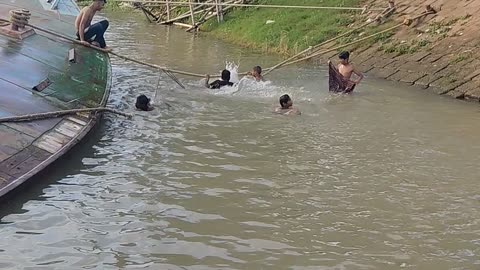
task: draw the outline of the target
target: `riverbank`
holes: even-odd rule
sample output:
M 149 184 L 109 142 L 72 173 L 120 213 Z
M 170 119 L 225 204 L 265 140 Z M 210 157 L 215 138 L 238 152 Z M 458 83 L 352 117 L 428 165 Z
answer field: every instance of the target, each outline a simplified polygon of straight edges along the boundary
M 480 100 L 480 59 L 478 39 L 480 34 L 476 30 L 480 24 L 480 0 L 465 2 L 447 0 L 440 6 L 434 6 L 438 14 L 428 16 L 409 27 L 405 26 L 396 32 L 391 32 L 345 49 L 352 50 L 353 61 L 365 72 L 385 79 L 418 85 L 424 88 L 429 88 L 436 93 L 460 99 Z M 233 43 L 267 52 L 273 52 L 290 55 L 349 30 L 376 15 L 372 13 L 361 14 L 357 11 L 266 9 L 250 8 L 246 9 L 238 9 L 225 16 L 225 22 L 221 24 L 211 21 L 201 28 L 210 35 Z M 414 0 L 396 1 L 397 10 L 390 20 L 379 26 L 369 27 L 338 40 L 336 44 L 343 44 L 363 37 L 403 21 L 405 17 L 418 15 L 425 10 L 424 1 Z M 342 2 L 343 6 L 362 7 L 365 1 L 347 0 Z M 274 4 L 285 5 L 290 3 L 286 0 L 266 0 L 257 2 L 263 4 Z M 339 6 L 338 1 L 332 0 L 324 0 L 321 6 Z M 304 0 L 295 4 L 300 5 L 319 5 L 314 0 Z M 385 1 L 369 1 L 368 5 L 378 7 L 385 6 Z M 336 51 L 329 55 L 323 56 L 321 62 L 336 55 Z
M 207 32 L 211 35 L 236 44 L 261 50 L 267 52 L 273 52 L 287 55 L 296 53 L 317 44 L 341 33 L 347 30 L 349 25 L 355 22 L 358 18 L 359 11 L 337 10 L 284 9 L 266 8 L 246 8 L 244 9 L 237 9 L 227 14 L 223 23 L 219 23 L 215 20 L 211 20 L 202 27 L 202 30 Z M 285 0 L 265 0 L 252 2 L 257 4 L 292 5 L 291 1 Z M 362 0 L 346 0 L 342 2 L 341 6 L 346 7 L 357 7 L 361 5 Z M 319 6 L 318 1 L 312 0 L 295 1 L 295 5 L 312 6 Z M 321 5 L 324 6 L 339 6 L 338 0 L 324 0 Z

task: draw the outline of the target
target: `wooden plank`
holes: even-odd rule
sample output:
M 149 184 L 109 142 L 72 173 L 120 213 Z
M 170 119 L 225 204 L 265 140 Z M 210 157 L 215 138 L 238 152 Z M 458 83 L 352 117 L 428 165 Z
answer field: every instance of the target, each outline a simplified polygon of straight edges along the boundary
M 87 122 L 85 122 L 89 119 L 83 118 L 70 116 L 65 118 L 67 119 L 78 124 L 83 126 L 87 125 Z
M 21 151 L 2 162 L 0 164 L 0 172 L 2 172 L 8 174 L 17 166 L 24 161 L 31 157 L 32 157 L 33 153 L 31 148 L 26 148 Z
M 84 126 L 77 123 L 70 121 L 66 120 L 61 122 L 61 127 L 66 128 L 73 131 L 78 132 L 84 127 Z
M 35 138 L 15 130 L 8 127 L 4 125 L 0 125 L 0 162 L 5 160 L 19 152 L 25 148 L 32 143 Z
M 59 122 L 61 121 L 61 118 L 53 118 L 51 119 L 41 120 L 29 122 L 13 123 L 15 122 L 8 123 L 4 123 L 4 125 L 23 133 L 24 133 L 35 138 L 40 136 L 53 127 Z
M 54 142 L 63 145 L 67 144 L 71 139 L 71 138 L 53 130 L 42 136 L 40 139 L 45 140 L 53 141 Z
M 51 131 L 38 138 L 33 144 L 33 145 L 50 153 L 55 153 L 71 140 L 71 138 L 60 133 L 55 131 Z
M 28 172 L 44 161 L 33 156 L 31 156 L 13 168 L 12 169 L 9 173 L 11 175 L 16 178 L 20 177 Z
M 63 145 L 59 144 L 59 143 L 42 139 L 39 139 L 41 140 L 35 141 L 33 145 L 50 153 L 53 154 L 55 153 L 63 147 Z
M 27 148 L 29 148 L 32 155 L 33 156 L 39 159 L 43 159 L 44 160 L 50 157 L 51 155 L 50 153 L 46 151 L 32 145 L 31 145 Z
M 80 131 L 83 127 L 83 126 L 76 123 L 68 120 L 65 120 L 55 127 L 55 131 L 68 137 L 71 138 L 75 137 Z
M 74 130 L 69 129 L 69 128 L 64 125 L 60 125 L 55 128 L 55 131 L 59 133 L 69 137 L 71 138 L 75 137 L 78 133 Z

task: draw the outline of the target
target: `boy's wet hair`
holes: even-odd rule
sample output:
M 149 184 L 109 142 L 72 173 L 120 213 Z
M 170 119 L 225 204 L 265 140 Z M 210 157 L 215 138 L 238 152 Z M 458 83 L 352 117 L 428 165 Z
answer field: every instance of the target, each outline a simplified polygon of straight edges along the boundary
M 286 107 L 283 105 L 286 105 L 291 99 L 289 95 L 287 94 L 283 95 L 282 95 L 279 100 L 281 106 L 282 108 Z
M 226 70 L 223 70 L 221 75 L 221 79 L 224 81 L 229 81 L 230 79 L 231 74 L 230 71 Z
M 350 56 L 350 53 L 348 51 L 344 51 L 339 54 L 339 59 L 346 60 L 348 60 Z
M 262 68 L 260 66 L 256 66 L 252 69 L 259 74 L 263 73 L 262 72 Z
M 150 99 L 146 96 L 142 94 L 143 95 L 138 96 L 135 104 L 136 108 L 140 110 L 147 111 L 149 110 L 149 107 Z

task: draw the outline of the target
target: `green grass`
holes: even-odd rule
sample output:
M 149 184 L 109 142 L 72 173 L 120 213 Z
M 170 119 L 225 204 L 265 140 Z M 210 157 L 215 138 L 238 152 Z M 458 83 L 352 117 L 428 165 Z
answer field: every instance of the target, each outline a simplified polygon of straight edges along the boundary
M 300 51 L 310 46 L 315 45 L 348 30 L 348 25 L 354 22 L 356 16 L 359 12 L 331 10 L 276 9 L 272 8 L 246 8 L 242 9 L 237 9 L 227 14 L 223 23 L 219 24 L 214 20 L 210 20 L 201 29 L 208 32 L 215 36 L 234 43 L 249 47 L 286 54 Z M 294 1 L 288 0 L 259 0 L 254 2 L 260 4 L 293 5 L 332 6 L 337 6 L 360 7 L 363 1 L 359 0 L 298 0 Z M 275 21 L 273 24 L 266 24 L 267 19 Z

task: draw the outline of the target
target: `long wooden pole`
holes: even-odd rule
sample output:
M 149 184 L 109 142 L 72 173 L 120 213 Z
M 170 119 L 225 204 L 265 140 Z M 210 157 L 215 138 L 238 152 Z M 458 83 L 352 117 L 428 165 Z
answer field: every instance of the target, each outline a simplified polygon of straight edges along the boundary
M 194 26 L 195 24 L 194 12 L 193 9 L 192 0 L 189 0 L 190 15 L 191 17 L 191 25 Z
M 132 114 L 126 113 L 113 109 L 105 107 L 98 107 L 96 108 L 91 108 L 77 109 L 57 111 L 48 112 L 32 114 L 16 116 L 6 117 L 0 118 L 0 123 L 9 122 L 19 122 L 39 120 L 43 119 L 59 117 L 65 115 L 81 113 L 104 112 L 108 112 L 126 117 L 130 120 L 133 116 Z
M 357 40 L 352 42 L 340 45 L 339 45 L 335 47 L 320 51 L 316 53 L 303 58 L 292 61 L 287 63 L 282 66 L 285 66 L 295 64 L 324 54 L 344 48 L 364 41 L 384 33 L 388 32 L 405 25 L 409 25 L 406 22 L 415 20 L 419 18 L 430 14 L 434 14 L 434 12 L 425 12 L 413 18 L 409 19 L 407 19 L 403 22 L 384 30 L 377 32 L 373 34 Z
M 295 59 L 308 52 L 314 53 L 319 50 L 317 49 L 320 47 L 330 43 L 340 38 L 348 35 L 358 30 L 363 28 L 372 23 L 374 22 L 372 20 L 371 22 L 367 22 L 355 28 L 340 35 L 325 41 L 312 47 L 310 47 L 287 59 L 279 63 L 272 67 L 264 73 L 264 76 L 267 75 L 274 70 L 281 67 L 285 64 Z
M 219 7 L 218 13 L 219 15 L 219 21 L 222 22 L 223 22 L 223 11 L 222 0 L 217 0 L 219 3 L 218 7 Z
M 170 19 L 170 5 L 169 0 L 166 0 L 166 7 L 167 17 L 167 21 L 171 20 Z
M 158 23 L 161 24 L 169 24 L 174 22 L 180 20 L 190 17 L 190 11 L 188 11 L 172 19 L 160 22 Z M 194 12 L 195 10 L 194 14 L 197 14 L 202 12 L 205 10 L 197 10 L 199 9 L 205 4 L 210 2 L 214 0 L 208 0 L 207 2 L 203 3 L 200 5 L 193 8 Z M 172 9 L 173 11 L 173 8 Z
M 217 22 L 220 23 L 220 16 L 219 18 L 220 11 L 219 4 L 219 0 L 215 0 L 215 2 L 216 6 L 215 4 L 216 12 Z
M 199 29 L 197 28 L 206 21 L 206 16 L 208 16 L 209 12 L 213 11 L 215 8 L 216 7 L 211 7 L 201 11 L 204 12 L 200 18 L 196 23 L 195 25 L 185 31 L 189 32 L 195 29 Z

